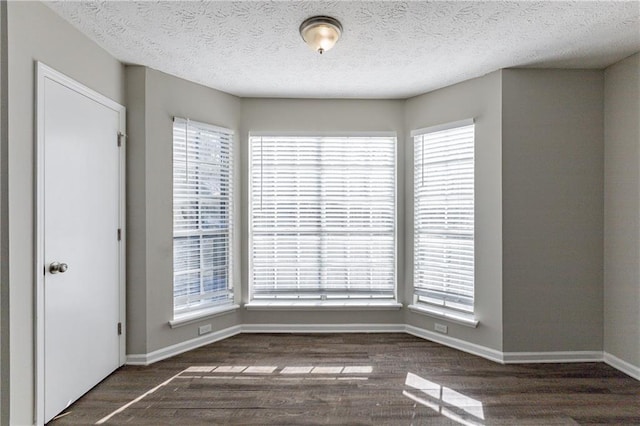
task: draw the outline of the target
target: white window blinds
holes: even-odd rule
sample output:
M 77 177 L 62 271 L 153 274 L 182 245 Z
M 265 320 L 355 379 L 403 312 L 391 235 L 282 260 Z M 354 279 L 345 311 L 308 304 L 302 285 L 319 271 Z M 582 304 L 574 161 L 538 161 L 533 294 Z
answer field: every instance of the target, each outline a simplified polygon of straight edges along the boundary
M 261 137 L 251 136 L 250 140 L 251 150 L 251 244 L 250 253 L 252 269 L 251 284 L 251 300 L 280 299 L 395 299 L 395 137 Z
M 442 308 L 446 308 L 472 314 L 474 303 L 474 124 L 471 120 L 414 132 L 414 289 L 417 301 Z
M 173 130 L 173 242 L 174 290 L 174 315 L 232 302 L 231 258 L 232 206 L 232 164 L 231 149 L 233 133 L 229 130 L 175 117 Z

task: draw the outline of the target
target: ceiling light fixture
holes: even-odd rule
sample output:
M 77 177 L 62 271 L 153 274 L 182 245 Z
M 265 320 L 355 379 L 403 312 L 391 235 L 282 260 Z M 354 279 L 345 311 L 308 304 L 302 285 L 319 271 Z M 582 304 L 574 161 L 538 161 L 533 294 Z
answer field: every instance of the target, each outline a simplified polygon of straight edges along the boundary
M 336 43 L 340 37 L 342 32 L 342 26 L 339 21 L 334 18 L 326 16 L 315 16 L 305 20 L 300 26 L 299 31 L 303 39 L 311 49 L 321 54 L 331 49 Z

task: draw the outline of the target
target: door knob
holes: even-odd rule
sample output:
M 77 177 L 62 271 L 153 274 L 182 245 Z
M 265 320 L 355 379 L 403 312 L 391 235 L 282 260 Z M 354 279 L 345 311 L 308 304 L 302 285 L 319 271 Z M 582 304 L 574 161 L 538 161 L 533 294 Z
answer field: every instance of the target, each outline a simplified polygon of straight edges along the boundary
M 63 273 L 67 271 L 68 270 L 68 266 L 66 263 L 52 262 L 49 267 L 49 272 L 52 274 Z

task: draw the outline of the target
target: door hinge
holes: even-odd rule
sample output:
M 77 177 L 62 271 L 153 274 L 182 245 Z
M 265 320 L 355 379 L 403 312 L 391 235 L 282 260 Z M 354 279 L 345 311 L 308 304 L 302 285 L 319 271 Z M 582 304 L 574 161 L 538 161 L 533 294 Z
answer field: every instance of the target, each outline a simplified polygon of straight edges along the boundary
M 117 240 L 120 241 L 121 241 L 122 237 L 122 232 L 120 228 L 118 228 L 117 233 Z
M 122 335 L 122 324 L 123 323 L 119 322 L 118 321 L 117 328 L 118 335 Z
M 117 137 L 117 146 L 120 147 L 122 146 L 122 141 L 125 137 L 126 139 L 126 134 L 122 133 L 123 132 L 118 132 Z

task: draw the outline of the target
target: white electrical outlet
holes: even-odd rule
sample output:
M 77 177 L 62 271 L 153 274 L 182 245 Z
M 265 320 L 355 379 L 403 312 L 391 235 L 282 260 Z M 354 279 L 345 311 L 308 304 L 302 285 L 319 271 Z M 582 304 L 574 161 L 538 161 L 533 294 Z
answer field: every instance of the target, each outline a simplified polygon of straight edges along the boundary
M 199 335 L 202 335 L 211 332 L 212 328 L 211 324 L 207 324 L 207 325 L 200 326 L 198 330 L 199 330 Z
M 448 327 L 445 325 L 437 323 L 435 323 L 435 331 L 445 334 L 447 334 L 448 330 Z

